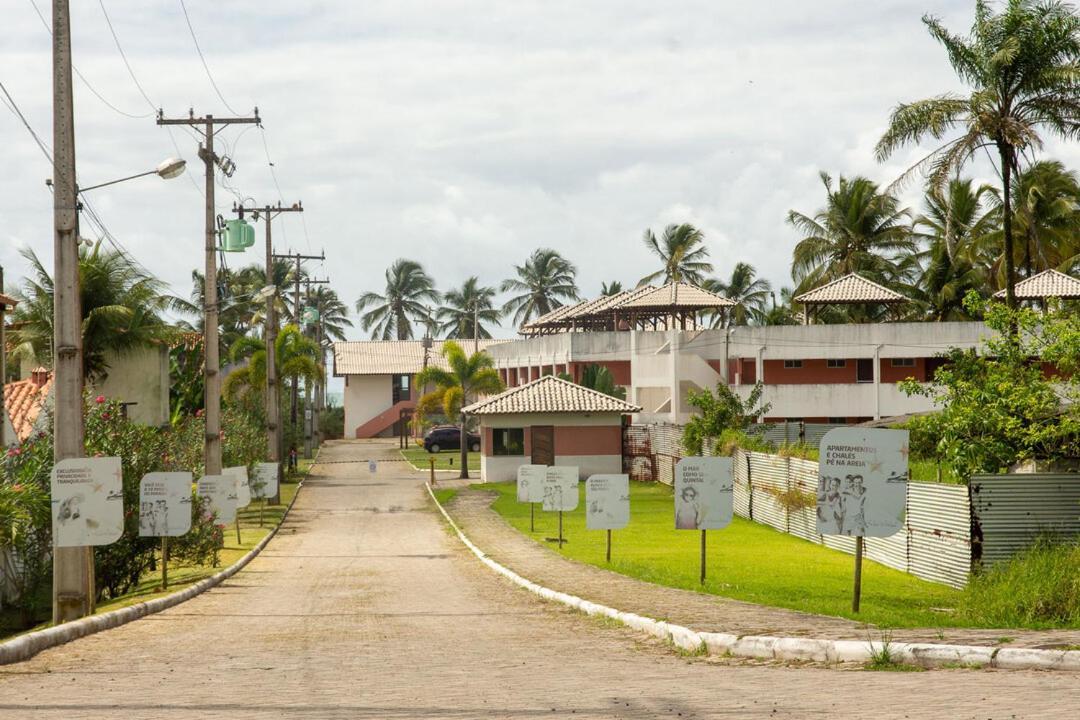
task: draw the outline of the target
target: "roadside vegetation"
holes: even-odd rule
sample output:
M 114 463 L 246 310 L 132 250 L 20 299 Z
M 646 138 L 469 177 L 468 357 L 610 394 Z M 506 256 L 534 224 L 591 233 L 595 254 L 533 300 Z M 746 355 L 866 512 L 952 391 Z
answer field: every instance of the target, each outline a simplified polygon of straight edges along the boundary
M 399 451 L 404 458 L 419 471 L 428 471 L 430 459 L 436 459 L 435 470 L 460 470 L 460 453 L 456 450 L 446 450 L 435 453 L 430 453 L 423 448 L 414 446 Z M 476 453 L 469 453 L 468 458 L 468 467 L 470 471 L 480 471 L 480 456 Z

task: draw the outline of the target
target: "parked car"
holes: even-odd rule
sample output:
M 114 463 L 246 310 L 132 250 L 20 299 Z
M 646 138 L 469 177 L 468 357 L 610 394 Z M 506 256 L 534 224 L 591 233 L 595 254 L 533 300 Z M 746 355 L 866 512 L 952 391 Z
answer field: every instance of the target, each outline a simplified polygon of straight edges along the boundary
M 423 440 L 423 446 L 429 453 L 435 453 L 444 450 L 455 450 L 460 449 L 460 429 L 455 426 L 437 426 L 428 431 Z M 481 437 L 477 434 L 468 432 L 468 449 L 474 452 L 480 452 Z

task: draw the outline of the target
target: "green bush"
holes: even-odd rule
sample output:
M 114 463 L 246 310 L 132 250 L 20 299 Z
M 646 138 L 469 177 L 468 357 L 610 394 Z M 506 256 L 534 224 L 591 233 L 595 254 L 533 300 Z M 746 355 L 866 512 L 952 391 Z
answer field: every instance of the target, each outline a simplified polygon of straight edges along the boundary
M 958 605 L 959 615 L 981 626 L 1007 627 L 1034 626 L 1059 627 L 1080 627 L 1080 537 L 1066 542 L 1052 536 L 1040 536 L 1030 548 L 1011 559 L 973 576 Z
M 9 587 L 8 604 L 14 612 L 14 630 L 28 627 L 48 618 L 50 610 L 51 546 L 50 474 L 53 462 L 53 448 L 51 436 L 39 433 L 24 443 L 7 451 L 0 466 L 0 569 Z

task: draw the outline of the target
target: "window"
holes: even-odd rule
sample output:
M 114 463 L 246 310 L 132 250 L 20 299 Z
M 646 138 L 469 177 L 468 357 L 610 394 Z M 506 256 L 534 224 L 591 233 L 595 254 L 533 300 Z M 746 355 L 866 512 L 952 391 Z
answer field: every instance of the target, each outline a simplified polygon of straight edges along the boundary
M 802 360 L 784 360 L 784 369 L 796 369 L 803 367 Z
M 846 368 L 846 359 L 827 359 L 827 368 Z
M 847 425 L 847 417 L 828 417 L 828 424 Z
M 493 431 L 493 443 L 492 454 L 496 456 L 524 456 L 524 430 L 521 428 L 495 428 Z
M 896 368 L 911 368 L 915 367 L 915 358 L 891 358 L 891 367 Z

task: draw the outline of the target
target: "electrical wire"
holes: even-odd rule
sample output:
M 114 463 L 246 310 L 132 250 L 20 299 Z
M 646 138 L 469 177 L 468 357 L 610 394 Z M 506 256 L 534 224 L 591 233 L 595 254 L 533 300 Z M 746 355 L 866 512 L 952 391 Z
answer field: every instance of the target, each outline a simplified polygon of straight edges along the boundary
M 218 97 L 228 110 L 235 115 L 240 115 L 237 111 L 232 108 L 223 95 L 211 72 L 199 43 L 184 0 L 179 0 L 185 19 L 195 47 L 210 83 Z

